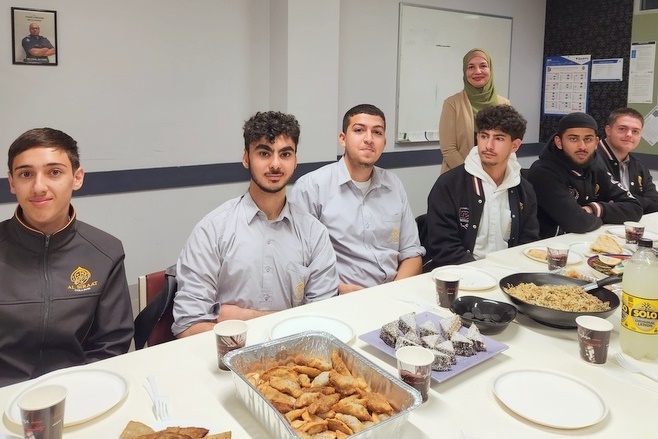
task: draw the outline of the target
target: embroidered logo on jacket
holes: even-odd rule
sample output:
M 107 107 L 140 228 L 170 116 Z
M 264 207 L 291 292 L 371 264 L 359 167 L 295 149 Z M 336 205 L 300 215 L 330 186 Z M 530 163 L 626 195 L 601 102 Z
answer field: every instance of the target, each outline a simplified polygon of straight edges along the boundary
M 466 207 L 460 207 L 459 212 L 459 219 L 460 227 L 467 229 L 470 222 L 470 212 L 468 208 Z
M 571 193 L 575 200 L 578 200 L 580 196 L 580 195 L 576 188 L 575 188 L 571 186 L 569 188 L 569 192 Z
M 98 281 L 90 281 L 92 276 L 90 271 L 82 267 L 78 267 L 71 273 L 70 278 L 73 285 L 69 285 L 67 289 L 77 292 L 81 292 L 86 291 L 98 285 Z

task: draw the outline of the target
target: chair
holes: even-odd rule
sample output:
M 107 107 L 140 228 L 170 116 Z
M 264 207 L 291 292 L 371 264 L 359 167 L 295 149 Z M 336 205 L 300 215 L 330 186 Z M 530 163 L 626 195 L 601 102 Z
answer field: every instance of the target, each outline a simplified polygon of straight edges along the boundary
M 418 229 L 419 237 L 421 245 L 425 248 L 426 252 L 422 259 L 423 272 L 427 272 L 431 270 L 434 266 L 427 244 L 427 240 L 428 230 L 426 218 L 427 218 L 427 214 L 422 214 L 415 218 Z
M 174 265 L 164 270 L 138 277 L 138 286 L 141 310 L 135 319 L 135 333 L 134 337 L 135 349 L 143 349 L 146 345 L 151 346 L 176 339 L 170 329 L 173 322 L 173 301 L 177 287 Z

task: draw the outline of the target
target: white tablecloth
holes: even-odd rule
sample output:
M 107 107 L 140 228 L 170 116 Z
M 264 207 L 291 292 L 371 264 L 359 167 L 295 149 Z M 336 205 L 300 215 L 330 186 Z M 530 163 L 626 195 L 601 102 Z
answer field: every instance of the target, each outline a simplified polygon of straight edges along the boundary
M 628 373 L 611 361 L 602 366 L 591 366 L 579 358 L 576 331 L 549 328 L 520 315 L 503 333 L 491 337 L 510 346 L 504 352 L 442 383 L 433 382 L 429 401 L 411 413 L 403 438 L 460 438 L 460 434 L 475 438 L 545 438 L 570 436 L 627 437 L 645 438 L 658 437 L 652 422 L 658 406 L 658 384 L 644 377 Z M 142 385 L 150 373 L 156 376 L 161 392 L 170 397 L 172 418 L 210 427 L 217 431 L 232 430 L 234 438 L 270 438 L 269 434 L 235 397 L 231 374 L 217 369 L 213 333 L 199 335 L 134 352 L 87 366 L 115 371 L 126 377 L 130 384 L 128 397 L 108 412 L 89 422 L 65 429 L 65 439 L 117 438 L 129 419 L 150 423 L 155 421 L 150 400 Z M 328 300 L 281 312 L 249 321 L 248 345 L 266 341 L 272 325 L 291 316 L 314 313 L 337 317 L 349 323 L 358 334 L 352 346 L 391 373 L 396 373 L 394 360 L 358 339 L 358 335 L 373 330 L 407 312 L 431 310 L 442 316 L 450 315 L 448 310 L 436 308 L 434 288 L 429 273 Z M 495 378 L 508 371 L 527 368 L 555 371 L 576 377 L 593 387 L 610 407 L 609 415 L 601 422 L 591 427 L 574 430 L 563 430 L 540 426 L 514 414 L 498 401 L 491 390 Z M 523 256 L 521 247 L 500 251 L 470 265 L 500 278 L 517 271 L 545 271 L 545 266 Z M 0 438 L 21 436 L 21 429 L 4 416 L 0 428 Z M 0 388 L 0 403 L 3 407 L 26 383 Z M 566 242 L 593 240 L 605 227 L 585 235 L 566 235 L 553 239 Z M 610 348 L 611 353 L 619 351 L 618 334 L 620 316 L 618 311 L 609 318 L 615 325 Z M 487 290 L 459 293 L 506 300 L 497 286 Z M 654 214 L 642 219 L 651 231 L 658 232 L 658 215 Z M 658 362 L 637 362 L 654 373 L 658 373 Z M 586 273 L 589 268 L 582 262 L 574 267 Z

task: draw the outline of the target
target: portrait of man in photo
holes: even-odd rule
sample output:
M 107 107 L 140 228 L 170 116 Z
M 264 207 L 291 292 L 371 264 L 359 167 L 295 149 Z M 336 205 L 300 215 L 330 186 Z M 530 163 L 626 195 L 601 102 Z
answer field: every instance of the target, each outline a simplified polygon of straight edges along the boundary
M 56 12 L 52 11 L 12 8 L 13 49 L 13 64 L 57 65 L 56 32 Z

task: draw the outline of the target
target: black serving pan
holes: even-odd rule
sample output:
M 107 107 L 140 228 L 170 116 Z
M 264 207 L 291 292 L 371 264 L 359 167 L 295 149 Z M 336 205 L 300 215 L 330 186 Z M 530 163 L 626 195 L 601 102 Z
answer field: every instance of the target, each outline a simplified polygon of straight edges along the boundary
M 584 286 L 590 282 L 556 274 L 550 273 L 543 273 L 519 273 L 510 275 L 505 277 L 500 280 L 499 285 L 502 291 L 517 308 L 519 312 L 524 314 L 536 321 L 545 325 L 558 328 L 568 329 L 577 327 L 575 319 L 582 315 L 591 315 L 603 318 L 610 316 L 620 304 L 620 300 L 616 293 L 600 286 L 588 292 L 605 302 L 609 302 L 610 310 L 598 312 L 574 312 L 562 311 L 531 304 L 525 302 L 508 294 L 506 290 L 508 286 L 516 286 L 522 283 L 533 283 L 537 285 L 543 285 L 547 284 L 558 285 L 573 285 Z

